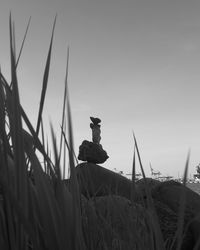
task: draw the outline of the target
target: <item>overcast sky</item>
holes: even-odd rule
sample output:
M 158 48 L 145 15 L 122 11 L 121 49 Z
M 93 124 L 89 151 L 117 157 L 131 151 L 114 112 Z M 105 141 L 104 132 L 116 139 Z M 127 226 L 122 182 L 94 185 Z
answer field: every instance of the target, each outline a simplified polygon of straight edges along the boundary
M 72 108 L 76 154 L 78 147 L 85 138 L 91 141 L 90 116 L 96 116 L 102 119 L 102 145 L 110 157 L 102 166 L 112 169 L 116 168 L 127 172 L 131 172 L 133 148 L 132 130 L 136 135 L 146 173 L 150 175 L 149 161 L 155 170 L 159 170 L 164 175 L 182 175 L 188 150 L 191 149 L 190 174 L 195 173 L 195 167 L 200 161 L 200 14 L 200 1 L 172 0 L 130 0 L 72 1 L 60 0 L 23 0 L 2 0 L 0 11 L 0 27 L 1 35 L 0 58 L 1 69 L 5 76 L 10 80 L 9 55 L 9 40 L 8 23 L 10 10 L 15 21 L 17 46 L 18 51 L 29 17 L 32 16 L 30 28 L 18 69 L 18 73 L 21 101 L 34 126 L 36 122 L 44 68 L 49 44 L 54 16 L 58 14 L 55 33 L 50 76 L 44 112 L 47 128 L 50 117 L 57 131 L 61 120 L 61 113 L 66 61 L 67 46 L 70 45 L 69 80 L 69 85 Z

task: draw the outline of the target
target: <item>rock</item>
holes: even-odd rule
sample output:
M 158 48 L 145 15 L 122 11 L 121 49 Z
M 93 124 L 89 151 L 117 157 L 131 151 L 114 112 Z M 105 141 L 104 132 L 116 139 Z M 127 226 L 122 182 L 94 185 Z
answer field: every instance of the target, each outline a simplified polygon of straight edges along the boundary
M 130 199 L 131 189 L 131 181 L 124 177 L 114 172 L 95 164 L 91 163 L 81 163 L 76 167 L 76 171 L 81 193 L 87 197 L 110 195 L 116 194 L 127 198 Z
M 97 197 L 93 199 L 85 200 L 82 204 L 82 213 L 83 227 L 85 234 L 87 249 L 124 249 L 122 250 L 148 249 L 155 250 L 153 240 L 154 239 L 150 216 L 152 218 L 150 211 L 135 203 L 133 204 L 127 199 L 123 197 L 114 195 L 107 196 Z M 169 208 L 165 204 L 155 201 L 155 205 L 158 217 L 160 230 L 163 235 L 164 243 L 166 249 L 176 250 L 177 246 L 176 241 L 172 248 L 172 244 L 177 228 L 177 215 Z M 192 237 L 189 233 L 184 237 L 181 250 L 185 250 L 192 249 Z
M 166 242 L 166 244 L 171 244 L 173 241 L 174 235 L 176 231 L 177 227 L 177 217 L 176 215 L 169 207 L 162 203 L 158 201 L 154 200 L 154 205 L 160 228 L 160 229 L 162 233 L 164 242 Z
M 158 220 L 159 227 L 161 231 L 165 245 L 166 249 L 174 250 L 177 249 L 177 242 L 175 241 L 174 243 L 173 243 L 174 239 L 175 234 L 177 230 L 177 225 L 178 217 L 176 213 L 170 208 L 165 204 L 153 198 L 154 210 Z M 190 249 L 190 246 L 194 246 L 194 241 L 191 230 L 187 230 L 183 238 L 181 246 L 181 250 L 186 250 Z M 152 210 L 147 207 L 146 193 L 144 196 L 140 198 L 142 199 L 137 199 L 137 203 L 141 204 L 147 211 Z M 175 245 L 172 246 L 172 243 Z
M 200 236 L 200 220 L 199 216 L 200 206 L 200 196 L 196 193 L 190 189 L 181 184 L 174 181 L 168 181 L 161 183 L 155 187 L 152 191 L 152 195 L 156 200 L 161 202 L 165 204 L 169 207 L 175 212 L 177 216 L 179 216 L 180 200 L 183 194 L 185 197 L 185 203 L 184 224 L 184 229 L 187 230 L 192 233 L 194 239 L 193 239 L 195 243 L 197 242 Z
M 198 214 L 200 210 L 200 196 L 196 193 L 187 187 L 180 183 L 173 181 L 165 181 L 167 182 L 162 182 L 158 185 L 156 186 L 152 192 L 153 197 L 158 200 L 168 205 L 171 209 L 177 213 L 179 212 L 179 207 L 181 195 L 183 194 L 185 195 L 186 203 L 186 214 L 189 218 L 188 219 L 192 218 Z
M 101 144 L 98 144 L 84 140 L 80 146 L 79 148 L 79 152 L 78 159 L 84 161 L 88 161 L 86 162 L 97 164 L 101 164 L 103 163 L 109 158 L 106 152 L 102 147 Z
M 81 192 L 85 197 L 89 197 L 89 204 L 97 205 L 97 207 L 89 208 L 88 214 L 90 222 L 93 226 L 91 229 L 96 236 L 92 235 L 89 237 L 96 237 L 103 234 L 106 229 L 106 233 L 107 237 L 111 239 L 113 237 L 111 232 L 99 223 L 98 212 L 101 206 L 101 211 L 103 211 L 109 215 L 108 211 L 105 212 L 106 209 L 111 209 L 110 216 L 114 216 L 115 212 L 112 207 L 112 201 L 113 197 L 119 197 L 113 199 L 116 200 L 117 198 L 116 208 L 122 209 L 120 213 L 124 214 L 124 210 L 128 217 L 129 216 L 126 207 L 127 203 L 131 204 L 130 200 L 131 190 L 131 181 L 124 177 L 107 169 L 94 164 L 88 163 L 82 163 L 77 166 L 76 169 L 77 176 Z M 176 212 L 171 209 L 168 205 L 154 198 L 155 213 L 156 212 L 158 219 L 159 226 L 166 246 L 171 246 L 177 229 L 177 222 L 178 218 Z M 186 250 L 190 249 L 189 247 L 194 245 L 194 242 L 191 230 L 188 230 L 185 234 L 182 245 L 181 250 Z M 121 249 L 129 249 L 127 244 L 123 243 L 129 240 L 123 237 L 123 232 L 121 232 L 120 241 L 115 244 L 120 244 Z M 147 185 L 154 190 L 160 183 L 155 181 L 151 179 L 147 179 Z M 143 207 L 143 211 L 146 211 L 151 217 L 151 212 L 145 203 L 145 198 L 140 205 L 135 203 L 136 206 Z M 141 194 L 143 194 L 144 181 L 145 180 L 141 181 L 137 183 L 139 189 L 137 191 Z M 140 212 L 134 210 L 135 216 L 139 216 Z M 96 246 L 89 249 L 106 249 L 104 248 L 99 248 Z M 169 249 L 176 249 L 177 246 L 175 241 L 174 247 Z M 95 227 L 98 223 L 99 227 Z M 103 232 L 100 231 L 102 227 Z M 115 238 L 119 240 L 119 237 Z M 119 247 L 115 249 L 120 249 Z M 105 220 L 108 221 L 108 218 Z M 126 219 L 123 220 L 126 222 Z
M 160 201 L 154 200 L 154 204 L 159 223 L 165 244 L 166 249 L 170 249 L 173 250 L 177 249 L 177 243 L 176 241 L 172 247 L 172 245 L 176 231 L 177 231 L 177 224 L 178 218 L 176 213 L 165 204 L 161 202 Z M 185 234 L 183 238 L 181 246 L 181 250 L 184 250 L 193 249 L 194 243 L 192 233 L 189 229 Z
M 136 186 L 137 196 L 138 198 L 142 198 L 145 199 L 146 197 L 145 185 L 147 185 L 147 187 L 151 194 L 152 189 L 160 183 L 160 181 L 150 178 L 146 178 L 146 179 L 143 178 L 137 181 L 136 182 Z
M 100 250 L 107 249 L 111 250 L 115 249 L 128 250 L 144 249 L 155 250 L 150 246 L 153 246 L 153 239 L 150 232 L 148 226 L 147 228 L 148 218 L 147 220 L 148 215 L 143 207 L 137 204 L 131 205 L 131 202 L 127 199 L 123 197 L 112 195 L 108 196 L 98 197 L 88 200 L 88 202 L 84 202 L 82 210 L 83 230 L 85 233 L 85 240 L 87 249 L 91 249 Z
M 145 183 L 149 186 L 147 187 L 150 187 L 151 189 L 162 182 L 159 182 L 161 181 L 151 178 L 145 178 L 147 179 L 142 178 L 142 179 L 136 181 L 136 184 L 137 186 L 142 188 L 143 190 Z

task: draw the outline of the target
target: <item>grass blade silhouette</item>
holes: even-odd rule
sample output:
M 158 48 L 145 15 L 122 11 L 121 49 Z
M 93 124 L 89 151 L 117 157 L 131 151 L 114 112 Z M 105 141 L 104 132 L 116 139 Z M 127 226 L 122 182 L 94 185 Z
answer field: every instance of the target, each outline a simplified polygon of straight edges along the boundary
M 19 62 L 22 52 L 26 38 L 28 31 L 30 25 L 31 17 L 30 17 L 28 22 L 24 36 L 22 42 L 20 49 L 20 51 L 18 57 L 16 61 L 16 69 L 17 67 Z
M 180 196 L 179 207 L 178 220 L 177 225 L 177 229 L 172 245 L 176 244 L 177 241 L 177 246 L 176 250 L 180 250 L 182 245 L 184 229 L 184 218 L 186 206 L 186 192 L 185 188 L 183 188 L 182 187 L 182 191 Z M 184 171 L 183 186 L 185 187 L 186 186 L 188 171 L 190 155 L 190 151 L 189 150 L 187 157 Z
M 66 105 L 67 89 L 68 82 L 68 78 L 69 62 L 69 46 L 67 49 L 67 64 L 66 69 L 65 82 L 64 91 L 63 102 L 62 117 L 61 128 L 60 143 L 60 148 L 59 157 L 60 159 L 62 148 L 63 137 L 64 125 L 65 117 Z
M 55 17 L 53 25 L 52 33 L 51 38 L 48 54 L 45 69 L 43 79 L 42 91 L 41 94 L 40 103 L 38 115 L 36 130 L 36 134 L 39 135 L 40 126 L 41 122 L 43 109 L 44 105 L 44 102 L 46 94 L 47 87 L 49 74 L 50 66 L 51 57 L 52 47 L 54 33 L 56 21 L 56 17 Z
M 9 23 L 10 33 L 10 46 L 11 68 L 11 72 L 12 92 L 11 107 L 9 117 L 11 133 L 12 140 L 13 146 L 14 164 L 16 168 L 16 182 L 17 184 L 16 189 L 17 199 L 22 203 L 23 211 L 26 218 L 28 215 L 28 207 L 27 184 L 27 176 L 25 160 L 24 149 L 23 135 L 22 124 L 20 104 L 18 85 L 16 69 L 16 59 L 15 42 L 14 25 L 12 22 L 11 13 L 10 15 Z M 18 242 L 17 246 L 19 249 L 23 249 L 27 242 L 27 237 L 23 233 L 23 227 L 19 224 L 16 231 L 17 237 L 17 242 Z
M 132 204 L 134 203 L 136 196 L 135 198 L 136 192 L 136 188 L 135 181 L 136 173 L 135 168 L 136 170 L 135 164 L 136 166 L 135 159 L 135 144 L 134 146 L 133 158 L 132 171 L 132 176 L 131 191 L 131 200 Z
M 134 132 L 133 133 L 133 134 L 136 150 L 140 166 L 143 178 L 144 178 L 145 194 L 146 192 L 147 202 L 147 208 L 149 211 L 151 215 L 150 220 L 151 218 L 151 225 L 150 225 L 155 235 L 154 240 L 155 238 L 155 249 L 153 250 L 163 250 L 165 249 L 164 244 L 164 242 L 162 234 L 158 220 L 157 214 L 155 208 L 151 194 L 147 185 L 146 177 L 145 174 L 141 159 L 140 155 L 136 138 Z

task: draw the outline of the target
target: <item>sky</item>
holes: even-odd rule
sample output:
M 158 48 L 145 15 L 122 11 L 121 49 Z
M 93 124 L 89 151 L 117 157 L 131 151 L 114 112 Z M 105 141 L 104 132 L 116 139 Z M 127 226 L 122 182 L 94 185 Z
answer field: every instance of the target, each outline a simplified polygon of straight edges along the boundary
M 150 162 L 154 169 L 160 171 L 163 175 L 182 176 L 188 152 L 191 149 L 189 172 L 190 177 L 195 172 L 195 168 L 200 162 L 200 46 L 200 0 L 170 0 L 103 0 L 99 1 L 83 0 L 34 0 L 2 0 L 0 11 L 0 29 L 1 33 L 0 62 L 2 73 L 10 80 L 9 32 L 8 25 L 10 10 L 15 23 L 17 51 L 19 50 L 29 17 L 31 16 L 31 23 L 18 69 L 18 75 L 21 103 L 33 124 L 36 125 L 43 75 L 54 17 L 57 13 L 57 19 L 53 47 L 48 89 L 44 110 L 45 130 L 48 135 L 49 121 L 53 123 L 57 136 L 59 136 L 59 129 L 61 122 L 65 73 L 68 45 L 70 50 L 69 69 L 69 75 L 68 79 L 74 131 L 75 151 L 78 155 L 79 146 L 83 140 L 91 140 L 90 116 L 98 117 L 102 120 L 101 127 L 101 144 L 110 157 L 102 166 L 112 170 L 115 168 L 126 173 L 131 172 L 134 145 L 133 132 L 135 133 L 140 151 L 142 162 L 147 176 L 150 176 Z M 137 173 L 141 169 L 137 161 Z

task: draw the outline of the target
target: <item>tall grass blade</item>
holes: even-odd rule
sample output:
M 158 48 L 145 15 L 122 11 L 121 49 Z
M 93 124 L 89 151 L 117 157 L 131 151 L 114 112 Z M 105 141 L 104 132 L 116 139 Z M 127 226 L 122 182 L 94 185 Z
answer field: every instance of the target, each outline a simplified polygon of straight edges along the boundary
M 45 148 L 45 142 L 44 129 L 43 118 L 41 121 L 41 127 L 42 139 L 42 143 L 44 150 L 45 151 L 46 151 Z M 47 172 L 46 161 L 44 156 L 43 155 L 44 166 L 45 174 Z
M 79 164 L 78 160 L 74 151 L 74 150 L 71 149 L 68 142 L 66 138 L 65 132 L 63 130 L 62 132 L 62 136 L 64 137 L 64 141 L 67 147 L 68 151 L 71 151 L 71 153 L 73 156 L 75 160 L 77 165 Z
M 36 134 L 39 135 L 40 126 L 42 117 L 42 115 L 44 104 L 45 97 L 47 88 L 49 72 L 50 68 L 51 54 L 52 50 L 52 46 L 54 33 L 56 21 L 56 17 L 55 17 L 53 25 L 52 33 L 51 38 L 48 54 L 45 69 L 43 79 L 42 91 L 41 94 L 40 103 L 38 115 L 36 130 Z
M 2 79 L 0 75 L 0 148 L 2 152 L 2 156 L 5 160 L 6 162 L 7 148 L 7 142 L 6 144 L 7 138 L 5 128 L 5 121 L 6 117 L 5 104 L 5 95 L 3 87 Z M 0 71 L 1 73 L 1 68 Z
M 69 145 L 69 156 L 70 174 L 71 186 L 70 186 L 73 199 L 73 204 L 74 218 L 73 216 L 74 222 L 74 229 L 73 227 L 74 233 L 74 249 L 76 250 L 85 249 L 85 244 L 83 239 L 82 230 L 81 214 L 80 201 L 80 193 L 76 174 L 75 170 L 75 166 L 73 153 L 74 149 L 73 134 L 72 124 L 71 111 L 69 96 L 68 87 L 67 85 L 67 111 L 68 125 Z M 66 69 L 66 73 L 67 75 L 67 71 Z
M 63 102 L 62 117 L 61 128 L 60 143 L 60 148 L 59 157 L 60 159 L 62 149 L 63 135 L 62 136 L 63 132 L 62 134 L 63 131 L 65 118 L 66 102 L 67 92 L 68 78 L 69 62 L 69 46 L 67 49 L 67 62 L 66 71 L 65 82 L 64 93 Z
M 15 61 L 16 59 L 16 46 L 15 33 L 15 25 L 13 21 L 12 25 L 12 29 L 13 43 L 13 50 Z
M 0 75 L 0 167 L 1 165 L 0 172 L 1 170 L 0 175 L 4 176 L 5 180 L 8 184 L 8 186 L 12 186 L 13 183 L 10 182 L 9 167 L 8 168 L 7 154 L 8 156 L 7 147 L 7 139 L 5 127 L 5 116 L 6 118 L 5 109 L 5 95 L 3 87 L 2 78 Z M 9 198 L 6 195 L 6 189 L 5 187 L 1 185 L 2 196 L 1 197 L 4 201 L 5 206 L 5 210 L 1 212 L 3 213 L 1 218 L 5 220 L 5 224 L 6 228 L 4 232 L 7 234 L 7 239 L 4 240 L 7 241 L 10 249 L 13 250 L 15 249 L 15 235 L 13 225 L 13 215 Z M 2 203 L 1 199 L 0 203 Z
M 54 168 L 56 173 L 56 176 L 59 181 L 61 181 L 60 163 L 60 159 L 58 155 L 57 146 L 56 138 L 55 135 L 52 124 L 50 124 L 51 129 L 51 133 L 53 145 L 54 156 L 55 160 Z
M 73 199 L 71 194 L 67 188 L 65 184 L 61 179 L 61 175 L 60 160 L 57 147 L 55 134 L 53 130 L 53 127 L 51 126 L 52 137 L 53 143 L 54 152 L 55 160 L 55 167 L 58 171 L 56 181 L 56 185 L 55 192 L 56 198 L 62 217 L 63 224 L 61 226 L 63 235 L 65 240 L 63 240 L 63 245 L 62 249 L 68 249 L 66 248 L 73 249 L 74 244 L 73 237 L 73 235 L 74 231 L 72 230 L 73 220 L 73 212 L 72 208 L 73 204 Z
M 24 110 L 23 111 L 23 107 L 22 109 L 21 107 L 22 117 L 30 132 L 33 138 L 34 144 L 34 145 L 40 152 L 40 153 L 44 155 L 46 160 L 49 161 L 51 161 L 47 154 L 46 153 L 42 144 L 40 140 L 33 127 Z
M 64 145 L 63 156 L 63 179 L 65 179 L 66 169 L 66 148 Z M 66 133 L 66 121 L 65 119 L 64 128 L 64 133 Z
M 15 37 L 13 37 L 14 32 L 12 28 L 12 20 L 10 15 L 9 25 L 10 27 L 10 46 L 11 66 L 12 98 L 11 103 L 12 101 L 12 110 L 13 114 L 10 114 L 10 119 L 11 133 L 13 145 L 14 161 L 16 168 L 17 193 L 17 198 L 21 203 L 23 207 L 25 216 L 28 216 L 27 203 L 28 203 L 27 188 L 27 178 L 25 162 L 24 147 L 22 129 L 22 125 L 20 105 L 18 86 L 16 69 L 15 65 L 16 65 Z M 23 230 L 20 223 L 17 231 L 18 235 L 17 239 L 18 241 L 18 248 L 23 249 L 26 244 L 26 237 L 23 236 Z
M 20 51 L 18 57 L 16 61 L 16 69 L 17 67 L 19 62 L 22 52 L 26 38 L 28 31 L 30 25 L 31 17 L 30 17 L 27 25 L 25 33 L 23 39 L 20 49 Z
M 135 155 L 135 144 L 134 147 L 133 157 L 132 172 L 132 177 L 131 192 L 131 198 L 132 204 L 135 200 L 136 190 L 135 182 L 136 172 L 135 168 L 136 170 Z
M 184 219 L 186 204 L 186 191 L 183 187 L 182 190 L 180 197 L 179 206 L 178 220 L 177 225 L 177 231 L 174 238 L 173 245 L 177 243 L 178 244 L 176 250 L 180 250 L 182 245 L 183 240 L 184 226 Z M 184 188 L 186 186 L 188 171 L 190 155 L 190 151 L 189 150 L 187 157 L 184 172 L 183 184 Z
M 136 138 L 134 132 L 133 133 L 133 134 L 136 150 L 140 166 L 141 170 L 144 180 L 145 191 L 147 199 L 147 208 L 150 213 L 151 225 L 150 225 L 155 235 L 155 249 L 153 250 L 163 250 L 165 249 L 164 244 L 164 242 L 162 234 L 158 220 L 158 218 L 153 201 L 150 191 L 148 187 L 144 170 L 141 159 Z
M 32 148 L 29 148 L 28 152 L 27 152 L 31 162 L 34 168 L 34 176 L 37 196 L 40 214 L 39 212 L 38 216 L 39 214 L 39 219 L 45 231 L 45 240 L 49 249 L 52 250 L 56 249 L 61 250 L 61 243 L 59 240 L 59 226 L 62 222 L 61 215 L 58 208 L 54 195 L 54 192 L 50 182 L 48 178 L 43 171 L 41 167 L 38 159 L 35 154 L 35 153 Z
M 136 138 L 134 132 L 133 133 L 134 141 L 137 154 L 140 166 L 142 174 L 143 177 L 146 182 L 146 178 L 144 170 L 142 164 L 140 155 L 138 147 Z

